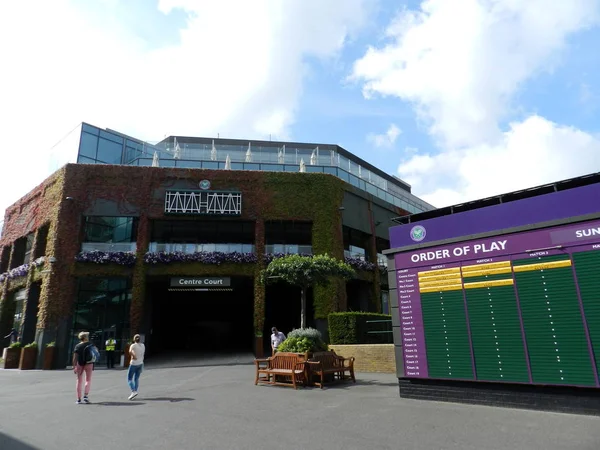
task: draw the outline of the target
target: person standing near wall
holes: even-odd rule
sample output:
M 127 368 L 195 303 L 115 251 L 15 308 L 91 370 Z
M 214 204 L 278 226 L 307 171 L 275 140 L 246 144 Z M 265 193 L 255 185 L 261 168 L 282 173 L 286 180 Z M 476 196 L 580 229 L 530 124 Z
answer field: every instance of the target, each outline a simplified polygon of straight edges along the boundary
M 136 334 L 133 339 L 134 343 L 129 347 L 129 352 L 131 359 L 127 374 L 128 384 L 131 390 L 131 395 L 127 398 L 130 400 L 134 399 L 138 395 L 139 381 L 140 376 L 143 370 L 145 350 L 145 345 L 139 341 L 141 341 L 140 335 Z
M 105 349 L 107 369 L 114 368 L 114 357 L 116 345 L 116 339 L 114 339 L 114 334 L 111 332 L 108 338 L 105 343 Z

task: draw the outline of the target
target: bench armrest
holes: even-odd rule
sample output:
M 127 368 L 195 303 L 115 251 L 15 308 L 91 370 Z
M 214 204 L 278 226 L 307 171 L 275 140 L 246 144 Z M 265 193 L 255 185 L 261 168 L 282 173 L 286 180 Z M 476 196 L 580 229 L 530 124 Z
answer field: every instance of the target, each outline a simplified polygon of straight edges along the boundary
M 352 357 L 347 358 L 337 355 L 336 355 L 342 367 L 352 367 L 354 363 L 355 359 L 356 358 Z
M 262 358 L 258 359 L 255 359 L 254 362 L 257 368 L 267 368 L 269 364 L 270 360 L 270 358 Z

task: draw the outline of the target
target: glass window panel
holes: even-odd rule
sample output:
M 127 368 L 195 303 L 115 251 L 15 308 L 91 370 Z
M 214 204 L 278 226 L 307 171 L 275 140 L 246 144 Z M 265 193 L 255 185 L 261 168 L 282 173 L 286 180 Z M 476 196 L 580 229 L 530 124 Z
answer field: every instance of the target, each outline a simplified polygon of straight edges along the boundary
M 299 172 L 299 166 L 297 165 L 285 165 L 284 167 L 284 171 L 289 172 Z
M 319 166 L 315 166 L 307 165 L 306 168 L 306 172 L 315 173 L 322 173 L 323 171 L 323 167 Z
M 337 169 L 337 176 L 343 180 L 347 182 L 349 182 L 349 175 L 346 171 L 341 169 Z
M 239 162 L 232 162 L 231 165 L 231 169 L 234 170 L 243 170 L 244 166 L 244 164 Z
M 100 138 L 98 145 L 98 150 L 97 159 L 108 164 L 121 164 L 122 149 L 122 145 L 105 139 Z
M 140 159 L 139 160 L 139 166 L 151 166 L 152 164 L 152 159 L 148 158 L 142 158 Z
M 244 166 L 244 170 L 260 170 L 260 164 L 254 163 L 244 163 L 243 168 Z
M 99 131 L 99 129 L 95 127 L 88 125 L 84 123 L 83 125 L 82 123 L 82 130 L 89 133 L 96 135 L 98 135 Z
M 95 159 L 92 159 L 81 156 L 79 156 L 78 159 L 78 163 L 85 164 L 95 164 L 97 163 Z
M 202 168 L 207 169 L 217 169 L 219 168 L 219 164 L 216 162 L 212 161 L 208 162 L 209 161 L 205 161 L 203 162 L 202 163 Z
M 261 164 L 261 170 L 266 171 L 283 171 L 283 167 L 285 167 L 281 164 Z
M 377 188 L 369 183 L 366 183 L 365 188 L 366 186 L 366 191 L 371 194 L 376 195 L 377 195 Z
M 171 160 L 163 159 L 159 161 L 159 166 L 162 167 L 176 167 L 176 160 Z
M 79 151 L 79 155 L 87 157 L 94 159 L 96 158 L 96 151 L 98 143 L 98 138 L 88 133 L 82 132 L 81 137 Z
M 334 167 L 324 167 L 324 173 L 332 174 L 333 175 L 337 175 L 337 169 Z
M 102 130 L 100 130 L 100 137 L 103 138 L 107 139 L 118 144 L 123 144 L 123 138 L 112 133 L 107 132 Z
M 359 187 L 359 181 L 358 177 L 357 177 L 353 175 L 349 175 L 349 180 L 350 184 L 356 187 Z
M 176 167 L 185 168 L 201 168 L 202 166 L 202 162 L 200 161 L 179 160 L 178 160 L 177 159 L 176 166 Z

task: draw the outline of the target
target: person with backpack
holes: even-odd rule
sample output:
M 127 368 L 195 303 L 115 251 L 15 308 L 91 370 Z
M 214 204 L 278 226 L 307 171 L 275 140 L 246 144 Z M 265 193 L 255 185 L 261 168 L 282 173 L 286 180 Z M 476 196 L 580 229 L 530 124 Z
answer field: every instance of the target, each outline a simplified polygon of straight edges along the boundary
M 94 363 L 98 360 L 99 353 L 97 349 L 89 340 L 89 332 L 81 331 L 78 336 L 80 342 L 75 347 L 72 361 L 74 372 L 77 378 L 76 385 L 77 400 L 75 404 L 82 404 L 81 392 L 82 390 L 82 381 L 83 375 L 85 372 L 85 383 L 83 403 L 90 403 L 89 399 L 89 395 L 91 387 L 92 373 L 94 367 Z

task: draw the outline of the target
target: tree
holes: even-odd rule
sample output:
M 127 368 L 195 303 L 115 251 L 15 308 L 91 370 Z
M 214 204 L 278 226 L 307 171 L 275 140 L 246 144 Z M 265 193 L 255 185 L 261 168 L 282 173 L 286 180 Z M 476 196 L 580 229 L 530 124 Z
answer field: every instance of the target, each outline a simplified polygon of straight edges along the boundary
M 281 281 L 300 287 L 301 291 L 301 329 L 306 328 L 306 292 L 308 288 L 317 284 L 324 284 L 333 278 L 351 279 L 355 274 L 351 266 L 344 262 L 326 255 L 305 256 L 295 255 L 287 255 L 282 257 L 273 259 L 266 269 L 261 272 L 263 282 L 270 283 Z

